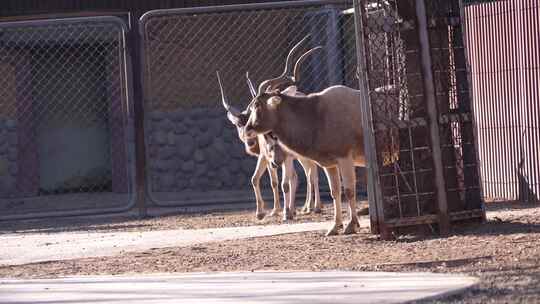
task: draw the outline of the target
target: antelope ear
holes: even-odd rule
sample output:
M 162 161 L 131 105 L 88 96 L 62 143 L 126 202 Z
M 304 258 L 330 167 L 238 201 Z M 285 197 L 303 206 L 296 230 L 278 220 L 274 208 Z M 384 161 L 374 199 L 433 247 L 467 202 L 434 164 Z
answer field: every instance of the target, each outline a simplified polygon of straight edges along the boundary
M 235 125 L 236 126 L 242 127 L 241 124 L 241 119 L 240 117 L 235 115 L 230 112 L 227 112 L 227 117 L 231 123 Z
M 270 107 L 275 108 L 281 103 L 282 99 L 280 96 L 273 96 L 267 100 L 267 103 Z
M 285 94 L 292 96 L 296 95 L 297 91 L 297 87 L 295 86 L 290 86 L 288 87 L 280 93 Z

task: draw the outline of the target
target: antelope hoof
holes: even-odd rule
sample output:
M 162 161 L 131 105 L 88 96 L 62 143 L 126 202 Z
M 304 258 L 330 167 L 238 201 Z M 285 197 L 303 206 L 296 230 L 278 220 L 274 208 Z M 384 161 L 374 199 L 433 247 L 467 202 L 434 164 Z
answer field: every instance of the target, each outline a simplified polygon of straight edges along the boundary
M 336 223 L 327 231 L 326 236 L 331 236 L 338 235 L 338 232 L 339 228 L 343 225 L 340 223 Z
M 365 206 L 366 207 L 362 207 L 357 211 L 357 215 L 360 216 L 369 215 L 369 207 Z
M 345 235 L 354 234 L 356 233 L 356 227 L 359 225 L 357 220 L 351 220 L 346 226 L 344 230 L 344 233 Z
M 283 221 L 292 220 L 294 219 L 294 217 L 293 213 L 289 208 L 285 208 L 284 210 L 283 217 Z
M 310 211 L 309 207 L 304 206 L 300 211 L 300 213 L 306 215 L 306 214 L 310 214 L 311 213 L 311 209 Z
M 322 209 L 319 207 L 315 207 L 313 211 L 315 214 L 320 214 L 322 213 Z
M 275 208 L 271 211 L 270 216 L 274 217 L 277 216 L 281 213 L 282 209 L 280 208 Z
M 256 214 L 256 218 L 259 220 L 265 219 L 263 218 L 266 216 L 265 212 L 257 212 Z

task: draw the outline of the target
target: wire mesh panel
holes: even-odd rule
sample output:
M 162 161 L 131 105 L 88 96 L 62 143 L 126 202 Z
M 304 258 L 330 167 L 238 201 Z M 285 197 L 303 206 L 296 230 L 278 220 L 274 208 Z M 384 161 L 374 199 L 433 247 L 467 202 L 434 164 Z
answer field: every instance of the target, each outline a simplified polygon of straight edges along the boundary
M 443 167 L 446 186 L 446 192 L 450 214 L 457 218 L 463 215 L 472 216 L 479 216 L 479 212 L 482 208 L 482 198 L 474 128 L 470 93 L 461 18 L 461 9 L 459 0 L 447 1 L 426 1 L 427 19 L 432 22 L 429 30 L 436 99 L 438 109 Z
M 126 63 L 124 35 L 126 31 L 122 20 L 112 17 L 89 18 L 9 23 L 0 24 L 0 139 L 0 208 L 1 218 L 16 218 L 48 215 L 78 214 L 92 212 L 114 211 L 127 208 L 133 200 L 132 190 L 131 145 L 128 134 L 133 132 L 128 115 Z
M 368 107 L 371 113 L 369 125 L 374 131 L 374 156 L 375 204 L 371 214 L 373 222 L 377 223 L 382 233 L 388 233 L 397 227 L 436 223 L 459 219 L 478 218 L 483 216 L 471 113 L 463 45 L 461 35 L 459 1 L 426 1 L 427 6 L 421 0 L 385 1 L 360 0 L 361 26 L 359 33 L 365 49 L 365 65 L 360 77 L 366 77 L 365 85 L 368 92 Z
M 256 159 L 247 155 L 234 127 L 226 118 L 226 113 L 222 106 L 215 71 L 219 70 L 222 76 L 226 93 L 231 103 L 241 109 L 245 108 L 251 99 L 245 79 L 246 70 L 256 83 L 279 75 L 283 70 L 287 54 L 292 46 L 309 33 L 310 37 L 305 49 L 322 44 L 323 50 L 313 54 L 302 66 L 299 89 L 307 94 L 335 84 L 345 84 L 352 87 L 358 87 L 355 76 L 356 64 L 354 15 L 350 1 L 297 1 L 265 4 L 155 11 L 142 16 L 141 29 L 144 38 L 145 108 L 149 191 L 156 204 L 182 204 L 209 203 L 252 199 L 250 179 L 255 167 Z M 304 185 L 302 171 L 298 170 L 300 185 Z M 321 175 L 321 186 L 325 185 L 326 178 Z M 361 179 L 361 188 L 365 188 L 365 179 Z

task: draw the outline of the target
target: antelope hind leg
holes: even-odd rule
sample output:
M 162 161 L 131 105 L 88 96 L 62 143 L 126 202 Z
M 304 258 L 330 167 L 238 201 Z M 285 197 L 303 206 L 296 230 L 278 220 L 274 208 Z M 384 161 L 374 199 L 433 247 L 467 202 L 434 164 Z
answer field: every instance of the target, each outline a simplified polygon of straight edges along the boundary
M 339 173 L 339 169 L 336 167 L 329 168 L 324 168 L 330 186 L 330 190 L 334 205 L 334 223 L 327 232 L 326 235 L 329 236 L 338 234 L 338 230 L 342 225 L 341 202 L 341 186 Z
M 269 164 L 267 169 L 270 175 L 271 184 L 274 200 L 274 205 L 272 210 L 270 214 L 271 217 L 278 216 L 282 211 L 282 209 L 280 203 L 280 196 L 279 181 L 277 169 L 276 169 L 271 166 Z
M 349 214 L 350 220 L 345 227 L 344 234 L 353 234 L 357 232 L 357 228 L 359 227 L 359 223 L 356 210 L 356 179 L 354 163 L 352 157 L 347 157 L 338 161 L 339 165 L 339 169 L 344 188 L 345 196 L 349 204 Z

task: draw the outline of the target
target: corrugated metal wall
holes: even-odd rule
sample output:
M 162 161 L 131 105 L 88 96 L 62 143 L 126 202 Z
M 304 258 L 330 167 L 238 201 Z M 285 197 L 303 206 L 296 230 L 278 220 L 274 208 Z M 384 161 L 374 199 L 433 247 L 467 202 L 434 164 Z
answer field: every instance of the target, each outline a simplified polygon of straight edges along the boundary
M 540 195 L 540 15 L 540 5 L 538 0 L 510 0 L 466 6 L 467 40 L 469 61 L 471 65 L 473 93 L 478 133 L 481 170 L 484 186 L 484 193 L 486 197 L 536 202 Z

